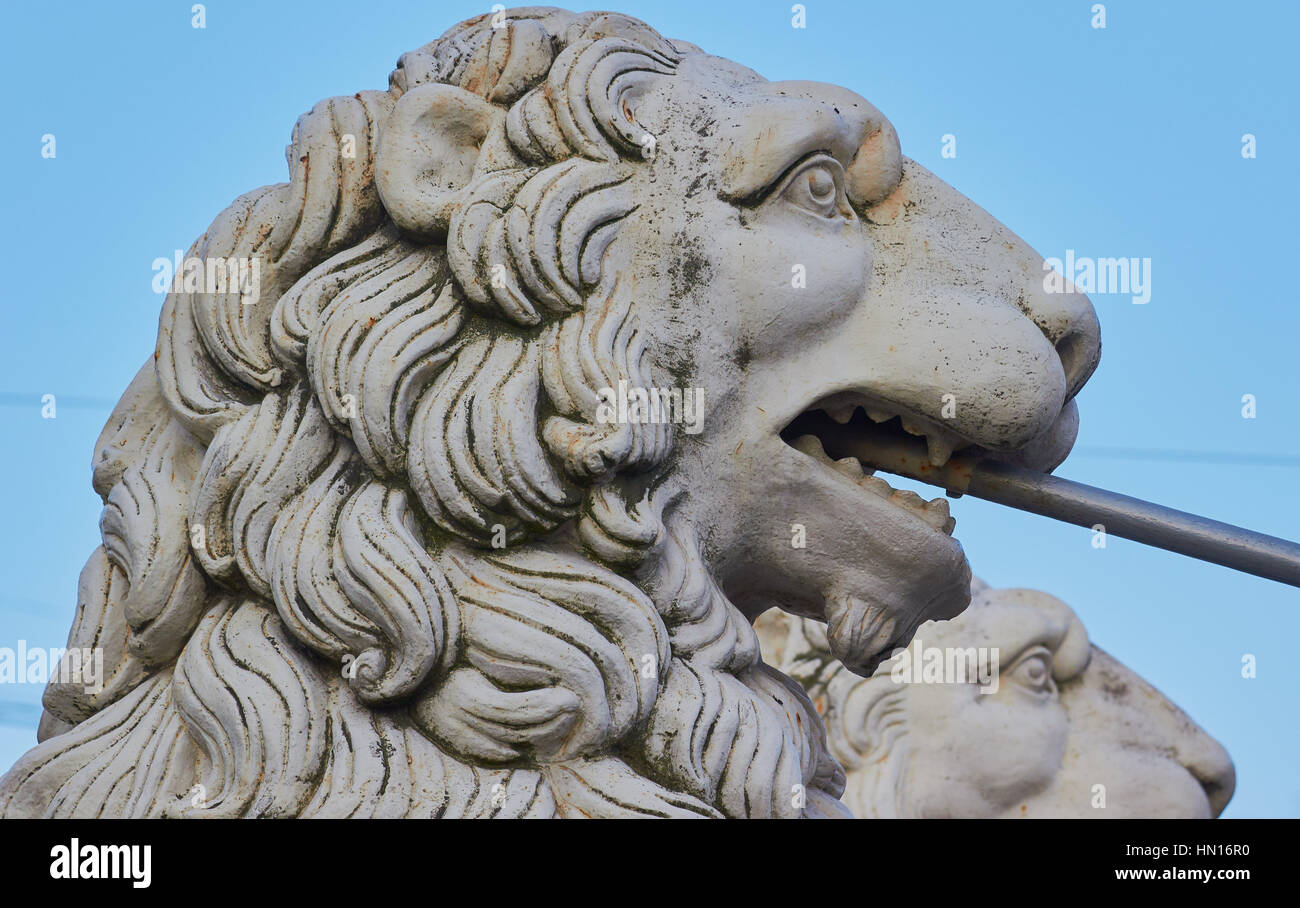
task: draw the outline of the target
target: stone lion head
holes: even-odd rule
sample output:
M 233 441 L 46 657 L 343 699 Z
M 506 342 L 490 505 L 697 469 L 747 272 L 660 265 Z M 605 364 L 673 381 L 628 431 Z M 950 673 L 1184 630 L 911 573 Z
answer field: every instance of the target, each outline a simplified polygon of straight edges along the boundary
M 1075 612 L 1054 596 L 1028 589 L 990 589 L 977 581 L 972 605 L 954 620 L 922 624 L 909 648 L 883 663 L 869 679 L 853 675 L 832 657 L 820 623 L 769 612 L 756 622 L 765 658 L 800 680 L 825 720 L 830 750 L 848 772 L 844 802 L 858 817 L 949 817 L 1206 818 L 1220 815 L 1236 787 L 1234 767 L 1225 749 L 1149 683 L 1093 643 Z M 991 653 L 991 675 L 968 670 L 963 678 L 942 675 L 937 664 L 975 666 L 983 653 Z
M 0 783 L 6 814 L 235 816 L 296 815 L 796 816 L 838 813 L 844 774 L 826 751 L 821 723 L 797 684 L 762 663 L 750 619 L 772 605 L 827 620 L 833 653 L 865 672 L 925 620 L 957 614 L 968 603 L 969 570 L 946 510 L 823 453 L 816 420 L 873 420 L 926 436 L 937 463 L 966 445 L 1048 469 L 1069 450 L 1076 416 L 1071 401 L 1100 354 L 1096 318 L 1085 296 L 1043 292 L 1041 258 L 989 216 L 901 153 L 892 124 L 860 95 L 827 84 L 770 81 L 623 15 L 531 8 L 471 19 L 400 59 L 388 89 L 326 100 L 299 120 L 287 151 L 290 180 L 237 198 L 189 251 L 200 262 L 257 262 L 258 291 L 186 281 L 163 304 L 156 354 L 127 390 L 95 448 L 94 486 L 103 498 L 102 543 L 83 570 L 71 644 L 102 648 L 109 669 L 100 688 L 51 684 L 38 745 Z

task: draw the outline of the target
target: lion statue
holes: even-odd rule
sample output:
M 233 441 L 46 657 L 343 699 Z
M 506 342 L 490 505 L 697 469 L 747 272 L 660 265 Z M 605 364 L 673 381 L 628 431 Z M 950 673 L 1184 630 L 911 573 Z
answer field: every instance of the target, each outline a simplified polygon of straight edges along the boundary
M 240 196 L 196 242 L 161 312 L 156 352 L 129 386 L 95 446 L 92 484 L 103 499 L 102 542 L 83 570 L 69 645 L 104 653 L 102 684 L 50 684 L 36 746 L 0 780 L 0 812 L 7 816 L 780 817 L 842 815 L 843 771 L 827 749 L 822 721 L 798 684 L 763 662 L 751 620 L 773 605 L 827 622 L 829 649 L 855 671 L 868 673 L 925 620 L 955 616 L 969 603 L 970 572 L 945 503 L 894 490 L 860 461 L 831 458 L 817 441 L 820 420 L 924 435 L 935 464 L 964 447 L 1049 470 L 1070 450 L 1078 416 L 1072 400 L 1099 360 L 1099 325 L 1086 295 L 1045 291 L 1041 258 L 993 218 L 902 154 L 891 122 L 857 93 L 823 83 L 771 81 L 621 14 L 526 8 L 472 18 L 400 59 L 387 89 L 324 100 L 298 121 L 288 148 L 289 181 Z M 200 279 L 211 263 L 251 265 L 258 286 Z
M 1223 812 L 1235 789 L 1235 769 L 1225 749 L 1147 682 L 1091 642 L 1078 616 L 1058 598 L 1031 589 L 991 589 L 976 579 L 971 606 L 954 620 L 922 624 L 909 648 L 899 650 L 867 679 L 851 674 L 830 653 L 822 624 L 771 611 L 755 623 L 765 659 L 801 681 L 825 722 L 830 751 L 847 770 L 845 802 L 857 817 L 1076 818 L 1211 818 Z M 948 676 L 949 665 L 966 669 Z

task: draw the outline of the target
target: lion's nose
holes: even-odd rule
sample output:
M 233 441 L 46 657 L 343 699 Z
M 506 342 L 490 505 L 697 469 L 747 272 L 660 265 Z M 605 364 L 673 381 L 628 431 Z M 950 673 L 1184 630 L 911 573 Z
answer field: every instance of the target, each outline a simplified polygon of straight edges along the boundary
M 1003 224 L 920 165 L 906 159 L 900 184 L 887 198 L 865 209 L 881 291 L 862 308 L 859 351 L 872 392 L 906 412 L 949 430 L 961 440 L 1001 456 L 1016 457 L 1037 469 L 1049 469 L 1060 461 L 1073 442 L 1076 414 L 1069 401 L 1095 369 L 1100 355 L 1100 334 L 1096 313 L 1086 295 L 1077 292 L 1057 293 L 1043 268 L 1043 258 Z M 942 411 L 944 396 L 955 402 L 955 413 Z
M 1226 749 L 1173 704 L 1165 704 L 1166 708 L 1149 715 L 1137 745 L 1155 753 L 1164 754 L 1184 767 L 1188 773 L 1198 781 L 1204 790 L 1213 815 L 1221 813 L 1233 795 L 1235 787 L 1235 768 Z
M 1046 269 L 1036 272 L 1030 267 L 1020 305 L 1026 316 L 1034 322 L 1056 349 L 1066 380 L 1066 400 L 1070 399 L 1079 391 L 1098 365 L 1101 351 L 1100 328 L 1095 310 L 1089 298 L 1084 294 L 1067 285 L 1069 292 L 1053 292 L 1047 289 Z
M 1061 701 L 1069 715 L 1072 735 L 1078 735 L 1080 741 L 1095 740 L 1137 757 L 1137 766 L 1144 760 L 1178 764 L 1199 783 L 1205 794 L 1212 816 L 1217 816 L 1231 799 L 1235 786 L 1235 768 L 1225 748 L 1143 678 L 1100 648 L 1094 647 L 1089 665 L 1079 680 L 1062 688 Z
M 1025 247 L 1025 267 L 1028 274 L 1017 299 L 1020 310 L 1038 329 L 1054 349 L 1064 381 L 1063 407 L 1049 427 L 1034 439 L 1012 450 L 990 452 L 989 456 L 1042 472 L 1051 472 L 1064 460 L 1073 446 L 1079 423 L 1078 409 L 1073 399 L 1097 367 L 1101 350 L 1099 321 L 1089 298 L 1069 285 L 1069 292 L 1052 292 L 1038 275 L 1033 263 L 1039 261 L 1037 255 Z
M 1195 741 L 1185 744 L 1179 751 L 1184 767 L 1202 784 L 1214 815 L 1221 813 L 1233 795 L 1235 788 L 1235 768 L 1226 749 L 1202 730 L 1197 728 Z

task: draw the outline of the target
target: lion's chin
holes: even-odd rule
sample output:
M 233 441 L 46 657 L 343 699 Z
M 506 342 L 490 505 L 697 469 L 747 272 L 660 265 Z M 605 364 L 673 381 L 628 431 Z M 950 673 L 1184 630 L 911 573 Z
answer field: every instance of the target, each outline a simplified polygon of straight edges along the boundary
M 950 584 L 944 586 L 928 600 L 879 592 L 836 595 L 827 598 L 824 615 L 829 649 L 850 671 L 862 676 L 870 676 L 894 651 L 910 644 L 919 626 L 927 621 L 955 617 L 969 605 L 971 574 L 969 565 L 962 556 L 960 567 Z

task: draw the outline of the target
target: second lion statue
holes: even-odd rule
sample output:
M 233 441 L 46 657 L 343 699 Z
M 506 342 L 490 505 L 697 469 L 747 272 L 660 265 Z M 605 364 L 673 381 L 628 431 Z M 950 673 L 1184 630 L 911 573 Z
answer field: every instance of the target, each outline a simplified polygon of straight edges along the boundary
M 1098 321 L 1085 295 L 1043 291 L 1041 258 L 993 218 L 901 153 L 892 124 L 859 94 L 827 84 L 771 81 L 623 15 L 528 8 L 469 20 L 401 59 L 387 89 L 324 100 L 297 122 L 288 152 L 289 182 L 250 191 L 221 213 L 189 252 L 200 263 L 256 262 L 257 287 L 206 284 L 190 268 L 162 308 L 156 352 L 127 389 L 96 445 L 92 483 L 103 499 L 102 542 L 83 570 L 69 646 L 102 649 L 106 671 L 96 685 L 62 682 L 48 688 L 38 744 L 0 782 L 4 816 L 843 816 L 844 773 L 828 751 L 823 723 L 798 684 L 762 662 L 751 620 L 771 606 L 826 622 L 829 651 L 866 676 L 923 622 L 957 615 L 969 604 L 970 572 L 943 499 L 927 502 L 785 430 L 811 410 L 849 426 L 868 419 L 926 437 L 935 464 L 963 446 L 1049 470 L 1069 452 L 1078 416 L 1072 400 L 1100 357 Z
M 857 818 L 1210 818 L 1222 813 L 1235 790 L 1235 768 L 1225 749 L 1152 685 L 1091 641 L 1080 618 L 1060 599 L 1032 589 L 993 589 L 975 579 L 971 606 L 954 620 L 923 624 L 907 649 L 898 650 L 868 678 L 852 675 L 830 655 L 821 623 L 771 610 L 755 621 L 765 660 L 800 681 L 825 722 L 830 751 L 848 774 L 843 800 Z

